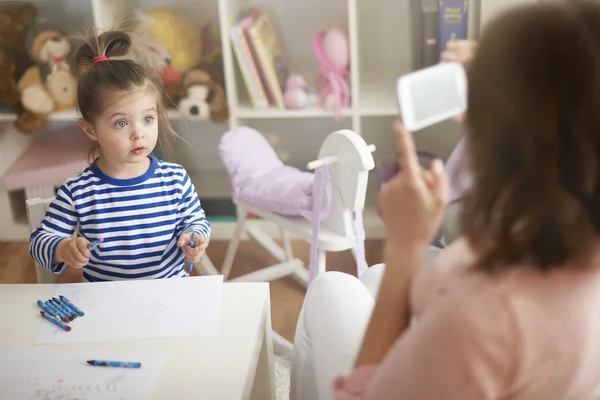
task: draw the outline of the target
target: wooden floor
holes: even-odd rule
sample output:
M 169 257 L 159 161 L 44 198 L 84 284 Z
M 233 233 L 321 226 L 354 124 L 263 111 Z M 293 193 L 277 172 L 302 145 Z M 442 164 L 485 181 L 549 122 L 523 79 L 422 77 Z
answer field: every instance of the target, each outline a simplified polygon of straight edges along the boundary
M 291 278 L 285 278 L 271 283 L 270 289 L 271 293 L 272 319 L 273 329 L 292 342 L 297 320 L 303 301 L 305 290 Z M 36 283 L 33 261 L 28 251 L 28 244 L 24 242 L 18 242 L 4 243 L 0 242 L 0 283 Z M 231 278 L 257 270 L 274 262 L 270 255 L 254 242 L 246 241 L 241 243 L 232 269 Z M 328 270 L 340 271 L 355 274 L 356 266 L 353 255 L 349 252 L 328 253 Z M 365 248 L 368 266 L 381 262 L 383 240 L 367 240 Z M 214 264 L 219 269 L 222 264 L 228 242 L 224 241 L 212 241 L 207 252 Z M 309 244 L 299 241 L 293 244 L 294 254 L 303 260 L 308 266 L 309 250 Z M 56 278 L 58 282 L 76 282 L 81 280 L 80 275 L 75 271 L 67 271 Z

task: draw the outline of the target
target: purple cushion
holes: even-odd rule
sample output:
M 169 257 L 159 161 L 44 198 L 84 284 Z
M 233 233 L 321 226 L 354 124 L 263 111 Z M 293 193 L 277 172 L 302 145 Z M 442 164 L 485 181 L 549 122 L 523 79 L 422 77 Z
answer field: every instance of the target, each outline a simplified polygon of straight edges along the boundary
M 314 175 L 283 164 L 269 143 L 260 132 L 248 127 L 239 127 L 226 132 L 220 141 L 219 150 L 222 161 L 230 177 L 234 194 L 238 199 L 267 210 L 284 215 L 295 216 L 302 215 L 302 210 L 310 209 L 312 202 L 312 184 Z

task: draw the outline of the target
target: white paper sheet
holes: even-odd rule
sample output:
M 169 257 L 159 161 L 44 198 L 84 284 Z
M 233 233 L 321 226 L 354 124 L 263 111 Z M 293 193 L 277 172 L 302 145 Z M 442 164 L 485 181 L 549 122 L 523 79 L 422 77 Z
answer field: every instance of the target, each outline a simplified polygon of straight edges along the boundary
M 211 276 L 150 280 L 65 284 L 59 286 L 55 296 L 63 295 L 86 314 L 70 322 L 71 331 L 67 332 L 44 319 L 36 344 L 120 341 L 211 334 L 218 333 L 221 305 L 223 277 L 219 275 Z M 32 318 L 40 318 L 39 314 L 32 311 Z M 31 299 L 34 305 L 38 299 Z
M 151 398 L 168 357 L 168 352 L 151 350 L 79 349 L 1 349 L 0 354 L 0 362 L 3 366 L 0 378 L 1 398 L 16 400 L 145 400 Z M 141 361 L 141 369 L 112 368 L 91 366 L 85 362 L 91 359 L 98 359 L 118 361 Z

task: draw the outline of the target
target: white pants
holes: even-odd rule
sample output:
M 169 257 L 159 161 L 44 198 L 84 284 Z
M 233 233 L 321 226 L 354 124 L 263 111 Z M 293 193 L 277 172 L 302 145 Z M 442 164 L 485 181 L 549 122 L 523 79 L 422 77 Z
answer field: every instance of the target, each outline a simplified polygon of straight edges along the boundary
M 384 264 L 378 264 L 369 268 L 362 276 L 360 280 L 349 274 L 337 272 L 327 272 L 319 276 L 313 281 L 308 289 L 299 318 L 295 335 L 291 374 L 290 400 L 322 400 L 331 399 L 331 385 L 336 376 L 350 374 L 369 321 L 385 268 Z M 431 248 L 426 259 L 433 258 L 440 250 L 436 248 Z

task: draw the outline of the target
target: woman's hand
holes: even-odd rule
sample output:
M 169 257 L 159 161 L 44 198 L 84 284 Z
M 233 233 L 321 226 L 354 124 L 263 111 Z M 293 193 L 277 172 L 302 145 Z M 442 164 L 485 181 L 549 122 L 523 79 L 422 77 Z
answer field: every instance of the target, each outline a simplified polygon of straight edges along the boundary
M 457 62 L 463 64 L 463 66 L 468 67 L 474 58 L 477 48 L 477 42 L 470 40 L 452 40 L 447 43 L 445 51 L 441 54 L 441 60 L 444 62 Z M 465 112 L 453 118 L 455 122 L 462 124 L 465 122 Z
M 445 51 L 441 54 L 441 60 L 445 62 L 457 62 L 467 66 L 471 63 L 475 55 L 477 47 L 477 42 L 469 40 L 452 40 L 447 43 Z
M 394 178 L 383 185 L 378 194 L 378 201 L 386 231 L 388 244 L 401 254 L 405 251 L 411 253 L 423 246 L 423 252 L 433 238 L 438 228 L 449 200 L 449 188 L 448 183 L 441 160 L 434 160 L 428 170 L 420 166 L 411 133 L 407 132 L 401 123 L 397 122 L 394 126 L 397 136 L 397 144 L 400 161 L 400 171 Z

